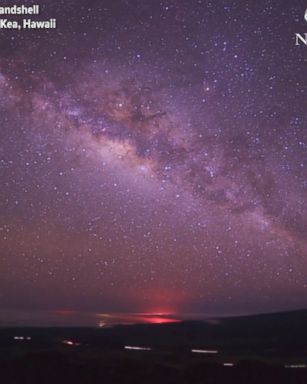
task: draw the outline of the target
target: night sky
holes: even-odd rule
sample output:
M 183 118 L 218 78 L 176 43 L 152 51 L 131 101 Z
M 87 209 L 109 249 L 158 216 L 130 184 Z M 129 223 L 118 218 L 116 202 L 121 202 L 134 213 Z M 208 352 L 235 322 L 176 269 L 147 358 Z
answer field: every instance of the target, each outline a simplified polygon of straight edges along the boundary
M 57 18 L 57 30 L 0 30 L 0 205 L 0 308 L 7 313 L 48 311 L 52 313 L 119 313 L 232 314 L 265 312 L 307 307 L 307 97 L 307 45 L 295 46 L 295 33 L 307 33 L 304 14 L 307 3 L 303 0 L 283 1 L 134 0 L 54 1 L 23 1 L 3 2 L 0 6 L 18 4 L 41 4 L 41 14 L 32 20 Z

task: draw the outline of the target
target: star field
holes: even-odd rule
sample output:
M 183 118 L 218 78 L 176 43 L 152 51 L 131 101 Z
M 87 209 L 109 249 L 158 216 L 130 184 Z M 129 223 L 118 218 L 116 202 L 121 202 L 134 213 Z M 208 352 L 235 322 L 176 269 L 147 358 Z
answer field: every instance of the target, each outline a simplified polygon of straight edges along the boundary
M 295 46 L 295 33 L 304 33 L 307 28 L 304 18 L 306 4 L 302 1 L 194 1 L 188 0 L 148 1 L 107 1 L 41 1 L 41 18 L 57 17 L 57 30 L 42 31 L 1 31 L 0 52 L 1 205 L 0 228 L 0 304 L 3 309 L 52 310 L 64 309 L 85 312 L 162 312 L 231 314 L 261 312 L 307 307 L 307 236 L 307 194 L 306 70 L 307 46 Z

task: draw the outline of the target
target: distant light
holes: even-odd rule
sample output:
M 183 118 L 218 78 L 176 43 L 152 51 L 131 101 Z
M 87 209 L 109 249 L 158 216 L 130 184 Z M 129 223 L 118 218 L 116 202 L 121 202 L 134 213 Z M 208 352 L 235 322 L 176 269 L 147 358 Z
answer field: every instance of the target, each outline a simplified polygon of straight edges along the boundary
M 31 337 L 27 336 L 28 337 L 22 336 L 14 336 L 13 339 L 16 340 L 27 340 L 28 341 L 32 339 Z
M 106 323 L 104 322 L 99 322 L 98 327 L 101 328 L 105 327 Z
M 62 343 L 66 345 L 73 346 L 78 346 L 81 344 L 70 340 L 63 340 Z
M 206 350 L 196 349 L 192 349 L 191 352 L 194 353 L 212 354 L 216 354 L 219 352 L 216 350 Z
M 232 367 L 235 365 L 232 363 L 224 363 L 223 366 L 228 367 Z
M 291 365 L 285 365 L 285 368 L 298 368 L 296 369 L 302 368 L 306 368 L 307 366 L 306 364 L 293 364 Z
M 14 340 L 24 340 L 24 337 L 20 336 L 14 336 Z
M 125 346 L 124 349 L 129 350 L 136 350 L 145 351 L 149 351 L 152 349 L 148 347 L 129 346 Z

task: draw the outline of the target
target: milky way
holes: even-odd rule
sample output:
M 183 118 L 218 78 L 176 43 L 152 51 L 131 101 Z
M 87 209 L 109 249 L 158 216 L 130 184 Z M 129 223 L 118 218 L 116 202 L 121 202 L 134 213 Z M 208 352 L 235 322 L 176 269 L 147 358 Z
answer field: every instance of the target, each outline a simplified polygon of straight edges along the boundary
M 159 312 L 233 314 L 271 311 L 307 307 L 307 229 L 306 182 L 307 178 L 306 75 L 307 46 L 295 46 L 295 33 L 304 33 L 307 28 L 304 18 L 305 3 L 301 1 L 188 1 L 107 1 L 41 1 L 41 18 L 57 17 L 58 29 L 47 31 L 1 31 L 0 58 L 1 195 L 0 240 L 0 304 L 2 309 L 53 310 L 74 310 L 84 312 Z

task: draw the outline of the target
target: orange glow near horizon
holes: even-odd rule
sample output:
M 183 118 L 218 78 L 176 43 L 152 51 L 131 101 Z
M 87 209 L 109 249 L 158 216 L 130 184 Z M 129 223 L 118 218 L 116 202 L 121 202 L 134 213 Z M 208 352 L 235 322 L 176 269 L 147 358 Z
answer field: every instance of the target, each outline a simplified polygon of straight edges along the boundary
M 168 313 L 160 312 L 159 313 L 155 312 L 144 312 L 142 313 L 131 313 L 109 314 L 102 314 L 98 317 L 102 317 L 106 324 L 117 324 L 115 323 L 122 324 L 157 324 L 174 323 L 182 321 L 173 314 L 169 312 Z
M 162 317 L 156 316 L 146 316 L 148 317 L 144 317 L 146 323 L 155 324 L 176 323 L 181 321 L 180 320 L 173 318 L 168 318 L 161 316 Z
M 63 309 L 52 310 L 53 314 L 62 318 L 67 318 L 71 320 L 88 318 L 97 319 L 96 326 L 101 327 L 106 327 L 118 324 L 156 324 L 177 323 L 181 321 L 181 317 L 172 311 L 163 310 L 158 310 L 147 312 L 123 313 L 89 313 L 85 314 L 73 310 Z

